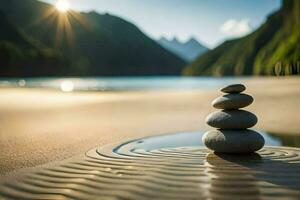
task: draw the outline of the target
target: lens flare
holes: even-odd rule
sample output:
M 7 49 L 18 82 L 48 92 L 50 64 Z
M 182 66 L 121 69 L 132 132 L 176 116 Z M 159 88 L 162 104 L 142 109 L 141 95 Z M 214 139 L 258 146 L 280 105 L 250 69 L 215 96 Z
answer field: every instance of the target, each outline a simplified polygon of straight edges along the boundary
M 72 81 L 62 81 L 60 85 L 61 90 L 64 92 L 72 92 L 74 89 L 74 85 Z

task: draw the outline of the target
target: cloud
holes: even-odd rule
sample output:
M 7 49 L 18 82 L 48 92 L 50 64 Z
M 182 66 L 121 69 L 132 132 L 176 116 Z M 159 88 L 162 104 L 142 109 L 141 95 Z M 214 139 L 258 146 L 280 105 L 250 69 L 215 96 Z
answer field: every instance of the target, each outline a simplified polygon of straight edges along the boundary
M 252 28 L 249 22 L 249 19 L 243 19 L 239 20 L 233 19 L 231 19 L 226 21 L 221 25 L 220 30 L 221 32 L 228 36 L 233 37 L 240 37 L 245 35 L 251 32 Z

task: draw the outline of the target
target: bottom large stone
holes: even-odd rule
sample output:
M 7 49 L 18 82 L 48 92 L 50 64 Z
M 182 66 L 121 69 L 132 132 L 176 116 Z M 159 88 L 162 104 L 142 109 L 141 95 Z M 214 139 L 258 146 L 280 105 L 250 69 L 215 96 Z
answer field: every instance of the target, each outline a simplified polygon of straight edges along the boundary
M 259 133 L 252 130 L 222 130 L 218 129 L 220 130 L 215 130 L 209 131 L 204 134 L 202 138 L 202 142 L 204 143 L 206 147 L 218 153 L 251 153 L 257 151 L 263 147 L 265 142 L 264 139 Z

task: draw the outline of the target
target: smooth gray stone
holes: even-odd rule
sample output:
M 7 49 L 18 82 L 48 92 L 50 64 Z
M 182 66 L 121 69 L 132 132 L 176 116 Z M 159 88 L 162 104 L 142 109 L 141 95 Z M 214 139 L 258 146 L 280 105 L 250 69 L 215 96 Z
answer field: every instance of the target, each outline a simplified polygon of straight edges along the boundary
M 258 133 L 252 130 L 246 130 L 213 130 L 205 133 L 202 138 L 202 142 L 204 143 L 206 147 L 216 152 L 221 153 L 251 153 L 257 151 L 263 147 L 265 142 L 263 136 L 262 136 Z
M 231 84 L 233 85 L 229 85 L 221 89 L 222 92 L 227 93 L 240 93 L 246 90 L 246 87 L 242 84 Z
M 257 118 L 253 113 L 243 110 L 224 110 L 220 111 L 217 111 L 210 114 L 206 117 L 206 123 L 211 126 L 216 128 L 225 129 L 244 129 L 252 127 L 258 122 Z
M 213 107 L 220 109 L 234 109 L 243 108 L 249 105 L 254 101 L 252 96 L 245 94 L 227 94 L 225 95 L 224 95 L 215 99 L 212 103 Z

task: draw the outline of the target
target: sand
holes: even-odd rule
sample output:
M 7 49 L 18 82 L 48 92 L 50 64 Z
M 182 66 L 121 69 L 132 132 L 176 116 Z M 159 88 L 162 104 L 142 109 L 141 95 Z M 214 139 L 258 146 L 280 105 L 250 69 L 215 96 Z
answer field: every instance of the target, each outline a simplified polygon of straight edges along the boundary
M 84 92 L 64 93 L 59 91 L 34 89 L 0 88 L 0 174 L 4 175 L 17 169 L 31 167 L 55 161 L 61 160 L 84 153 L 93 147 L 107 144 L 125 139 L 136 138 L 153 135 L 183 131 L 206 130 L 211 129 L 206 125 L 204 120 L 207 114 L 214 110 L 210 103 L 214 98 L 220 95 L 219 91 L 194 90 L 184 91 L 145 91 L 111 92 Z M 255 102 L 247 109 L 257 114 L 259 122 L 255 128 L 278 134 L 300 134 L 300 77 L 292 78 L 254 78 L 244 82 L 248 88 L 246 92 L 255 98 Z

